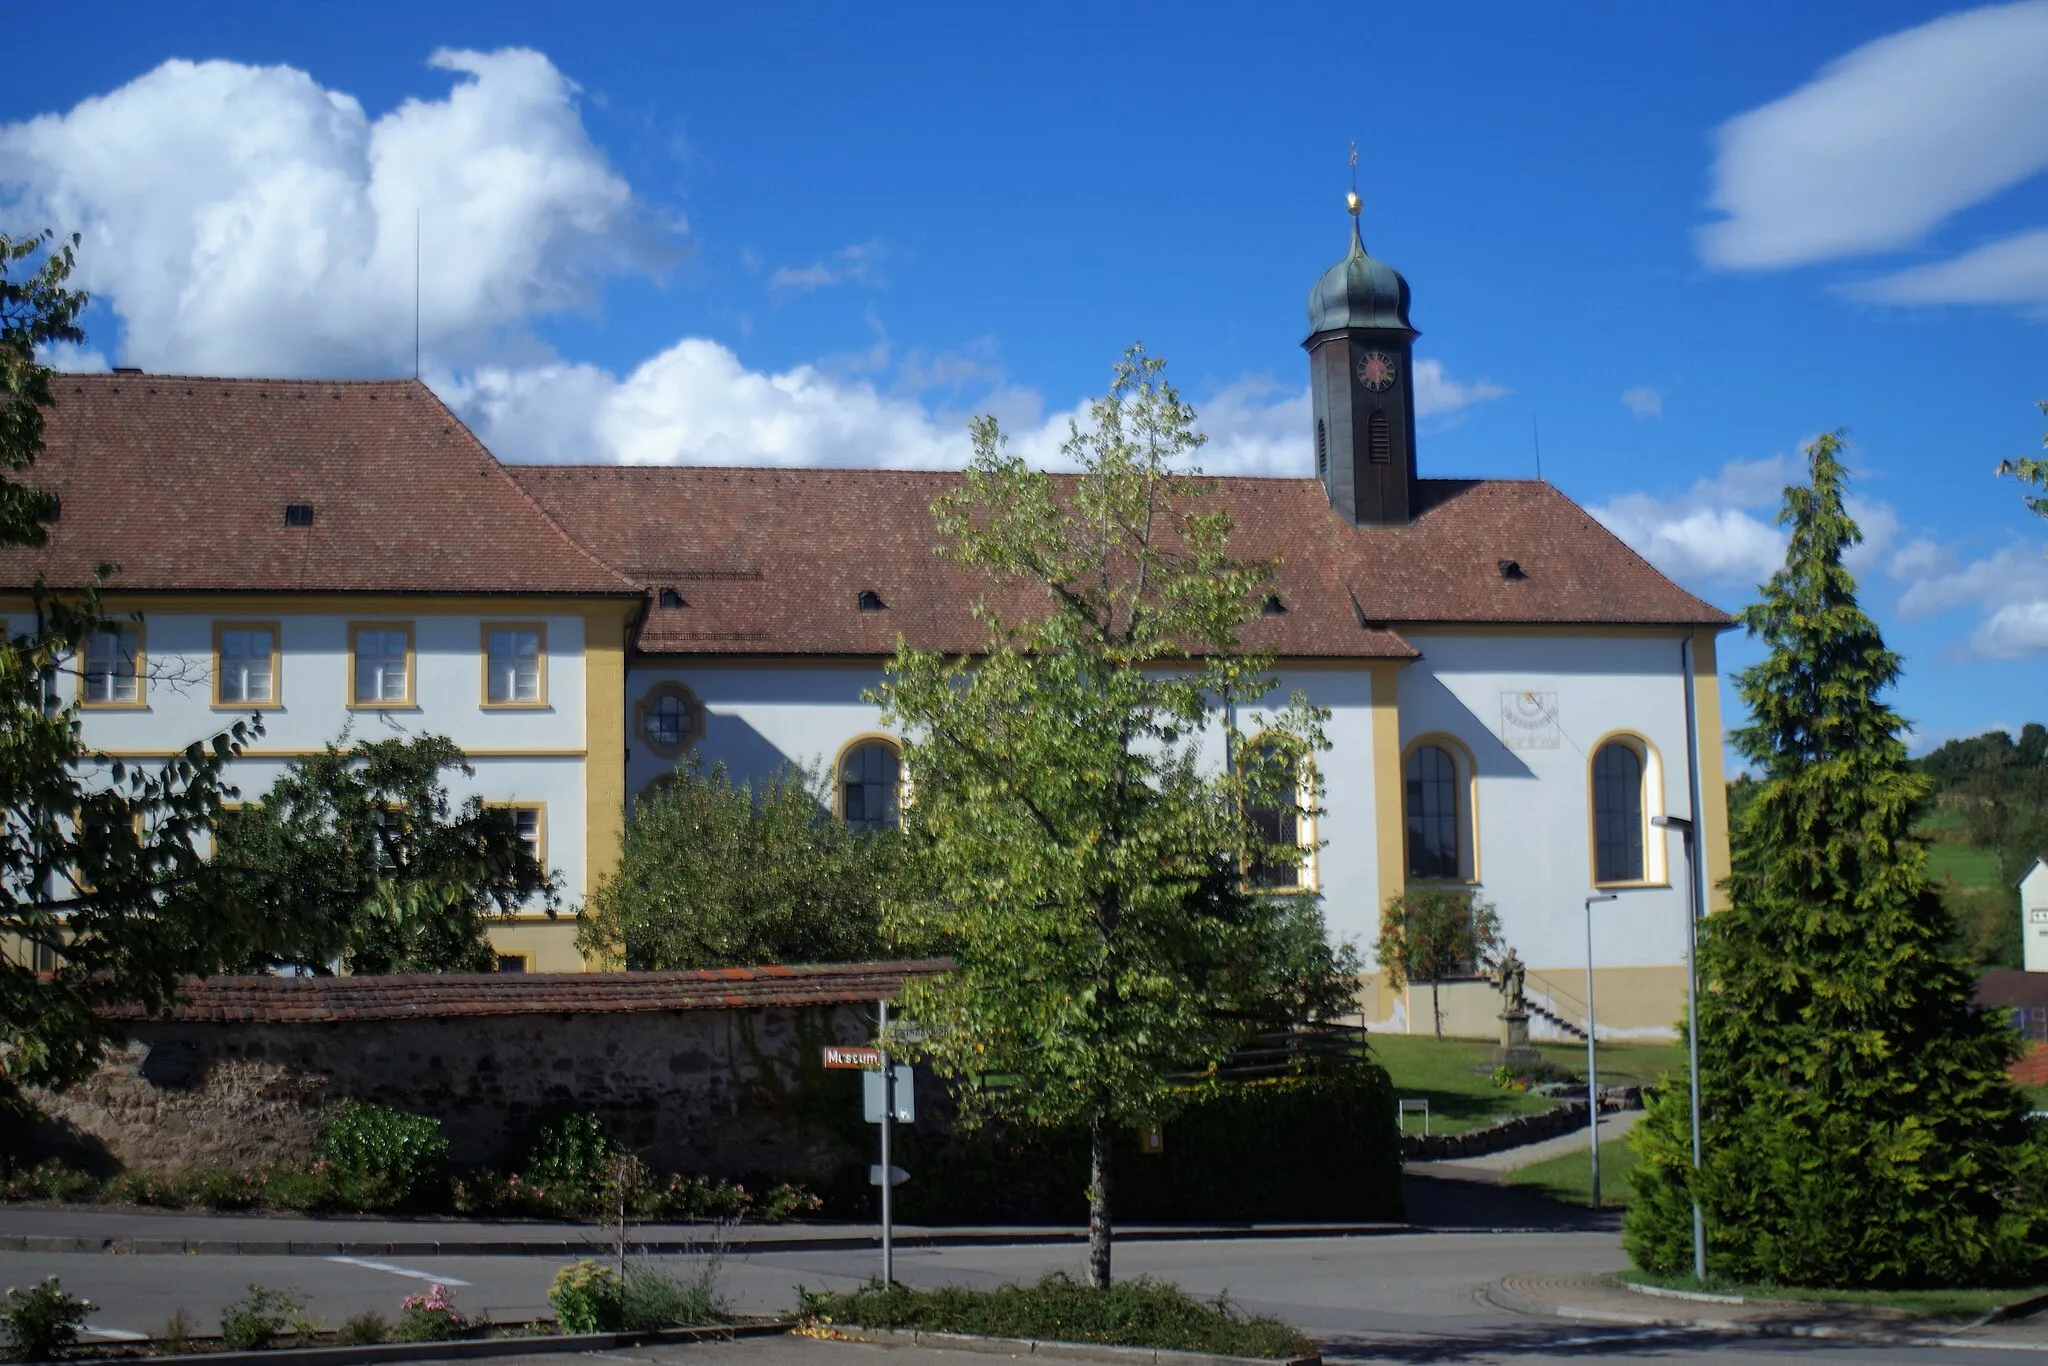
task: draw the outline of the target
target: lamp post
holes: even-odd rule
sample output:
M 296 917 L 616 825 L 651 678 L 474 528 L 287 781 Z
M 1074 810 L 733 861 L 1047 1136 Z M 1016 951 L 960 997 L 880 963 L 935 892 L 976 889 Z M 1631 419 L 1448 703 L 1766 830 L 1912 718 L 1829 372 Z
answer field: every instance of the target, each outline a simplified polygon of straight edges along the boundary
M 1706 1277 L 1706 1250 L 1703 1215 L 1698 1193 L 1702 1166 L 1701 1113 L 1699 1066 L 1697 940 L 1697 863 L 1694 825 L 1691 819 L 1662 815 L 1651 818 L 1653 826 L 1679 831 L 1686 860 L 1688 1011 L 1688 1052 L 1690 1091 L 1690 1116 L 1693 1171 L 1693 1242 L 1695 1278 L 1704 1285 Z
M 1595 1045 L 1597 1028 L 1594 1001 L 1594 954 L 1591 910 L 1594 904 L 1618 900 L 1614 893 L 1596 893 L 1586 897 L 1584 902 L 1587 946 L 1586 975 L 1587 1034 L 1589 1126 L 1588 1130 L 1590 1167 L 1591 1207 L 1597 1211 L 1600 1207 L 1600 1168 L 1598 1132 L 1599 1108 Z

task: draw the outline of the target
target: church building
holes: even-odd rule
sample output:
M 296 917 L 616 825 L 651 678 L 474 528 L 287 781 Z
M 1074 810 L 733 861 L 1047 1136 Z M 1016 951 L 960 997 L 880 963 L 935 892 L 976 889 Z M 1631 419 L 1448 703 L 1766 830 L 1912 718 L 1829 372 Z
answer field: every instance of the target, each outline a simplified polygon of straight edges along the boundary
M 285 764 L 338 738 L 440 733 L 464 748 L 476 772 L 453 787 L 511 807 L 575 907 L 616 863 L 631 805 L 683 765 L 719 763 L 746 779 L 795 761 L 835 775 L 835 817 L 868 827 L 898 819 L 899 747 L 866 700 L 900 636 L 919 647 L 966 652 L 983 639 L 970 611 L 981 582 L 938 555 L 930 505 L 956 475 L 888 470 L 503 464 L 420 382 L 215 379 L 128 372 L 56 377 L 44 456 L 31 477 L 61 501 L 46 548 L 0 552 L 17 627 L 35 578 L 75 588 L 103 561 L 118 564 L 106 602 L 137 621 L 89 652 L 63 686 L 79 701 L 87 743 L 114 759 L 160 760 L 258 710 L 267 732 L 233 768 L 246 800 L 259 799 Z M 1409 285 L 1362 245 L 1354 211 L 1351 248 L 1310 290 L 1306 340 L 1313 419 L 1296 477 L 1223 477 L 1213 498 L 1234 518 L 1233 555 L 1277 562 L 1272 598 L 1244 638 L 1276 652 L 1278 689 L 1329 709 L 1321 814 L 1296 832 L 1307 853 L 1284 890 L 1320 894 L 1331 933 L 1370 950 L 1387 899 L 1418 883 L 1468 889 L 1496 906 L 1506 941 L 1526 964 L 1538 1037 L 1583 1025 L 1587 898 L 1612 895 L 1591 908 L 1602 1037 L 1667 1037 L 1682 1012 L 1689 883 L 1707 897 L 1729 871 L 1715 640 L 1731 619 L 1670 581 L 1544 481 L 1424 477 L 1417 452 Z M 581 971 L 571 919 L 530 916 L 492 931 L 507 970 Z M 1373 972 L 1360 993 L 1368 1024 L 1429 1029 L 1427 989 L 1391 990 Z M 1499 997 L 1476 981 L 1445 991 L 1447 1030 L 1492 1035 Z M 1654 820 L 1690 819 L 1695 845 Z

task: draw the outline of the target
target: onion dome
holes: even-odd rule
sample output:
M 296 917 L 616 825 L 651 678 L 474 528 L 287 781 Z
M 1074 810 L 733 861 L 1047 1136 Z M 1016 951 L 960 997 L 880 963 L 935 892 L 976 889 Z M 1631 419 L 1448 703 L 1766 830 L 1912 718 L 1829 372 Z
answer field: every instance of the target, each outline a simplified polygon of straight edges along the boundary
M 1324 273 L 1311 290 L 1308 303 L 1310 336 L 1348 329 L 1382 329 L 1416 333 L 1408 318 L 1410 297 L 1408 284 L 1396 270 L 1366 253 L 1358 230 L 1356 194 L 1352 196 L 1353 235 L 1348 255 Z

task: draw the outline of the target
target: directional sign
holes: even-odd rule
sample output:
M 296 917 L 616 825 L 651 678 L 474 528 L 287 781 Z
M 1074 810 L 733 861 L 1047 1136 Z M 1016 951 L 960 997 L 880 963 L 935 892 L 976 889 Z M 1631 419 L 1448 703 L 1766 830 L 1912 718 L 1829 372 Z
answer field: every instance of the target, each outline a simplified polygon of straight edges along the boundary
M 826 1046 L 823 1050 L 823 1065 L 828 1069 L 879 1071 L 882 1064 L 880 1048 L 864 1046 Z
M 911 1123 L 915 1121 L 913 1070 L 909 1064 L 897 1064 L 890 1069 L 894 1074 L 894 1121 L 901 1123 Z M 881 1124 L 883 1115 L 883 1075 L 878 1069 L 867 1073 L 863 1079 L 863 1096 L 865 1117 L 869 1123 Z
M 909 1180 L 909 1174 L 905 1169 L 891 1165 L 888 1170 L 890 1186 L 899 1186 Z M 876 1186 L 882 1185 L 883 1167 L 879 1164 L 871 1164 L 869 1170 L 869 1184 Z

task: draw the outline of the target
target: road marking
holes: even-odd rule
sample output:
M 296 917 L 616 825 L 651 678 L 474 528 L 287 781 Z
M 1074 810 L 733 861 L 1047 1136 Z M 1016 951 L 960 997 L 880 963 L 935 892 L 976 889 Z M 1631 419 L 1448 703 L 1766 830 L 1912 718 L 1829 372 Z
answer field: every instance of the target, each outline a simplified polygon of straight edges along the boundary
M 469 1287 L 471 1283 L 451 1276 L 403 1267 L 383 1262 L 346 1256 L 330 1256 L 325 1260 L 338 1263 L 453 1287 Z
M 1683 1335 L 1701 1331 L 1693 1326 L 1673 1326 L 1669 1327 L 1648 1328 L 1636 1331 L 1611 1333 L 1550 1341 L 1542 1344 L 1545 1350 L 1651 1340 Z

